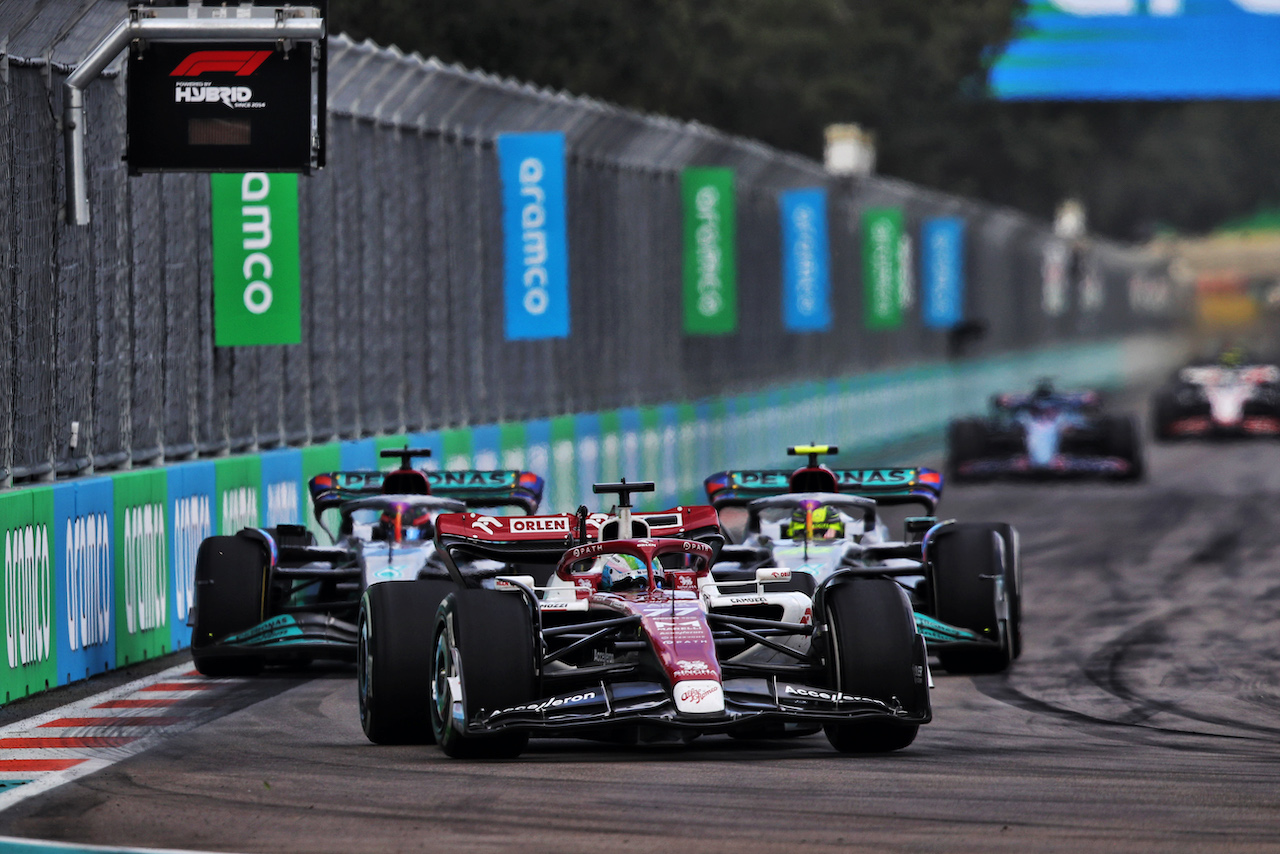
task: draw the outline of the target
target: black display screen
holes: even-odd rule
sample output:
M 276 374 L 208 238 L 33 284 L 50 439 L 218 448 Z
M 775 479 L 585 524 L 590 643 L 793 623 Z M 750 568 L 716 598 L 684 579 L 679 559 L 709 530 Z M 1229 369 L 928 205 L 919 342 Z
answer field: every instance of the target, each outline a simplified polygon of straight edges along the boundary
M 275 43 L 175 43 L 151 42 L 142 51 L 132 50 L 128 65 L 128 146 L 126 156 L 130 171 L 309 171 L 312 161 L 312 100 L 311 43 L 297 41 L 289 51 L 278 50 Z

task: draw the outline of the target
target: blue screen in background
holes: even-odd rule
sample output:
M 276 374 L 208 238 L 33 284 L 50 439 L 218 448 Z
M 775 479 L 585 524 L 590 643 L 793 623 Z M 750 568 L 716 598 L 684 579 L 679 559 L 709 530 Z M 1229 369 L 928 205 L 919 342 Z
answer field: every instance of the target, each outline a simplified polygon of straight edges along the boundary
M 1239 99 L 1270 98 L 1280 95 L 1280 0 L 1031 0 L 1019 34 L 992 69 L 991 89 L 1002 100 Z

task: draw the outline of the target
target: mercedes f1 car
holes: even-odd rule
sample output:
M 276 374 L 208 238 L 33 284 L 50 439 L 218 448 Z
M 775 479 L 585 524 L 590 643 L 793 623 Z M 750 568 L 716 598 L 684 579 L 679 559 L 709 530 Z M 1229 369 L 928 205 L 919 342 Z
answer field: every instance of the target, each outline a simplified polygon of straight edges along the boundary
M 942 474 L 927 468 L 829 469 L 818 464 L 818 456 L 838 452 L 835 446 L 815 445 L 789 448 L 787 453 L 809 456 L 808 465 L 791 472 L 780 470 L 725 471 L 705 479 L 710 503 L 722 514 L 730 508 L 745 508 L 748 516 L 740 542 L 724 546 L 711 574 L 718 584 L 741 581 L 775 566 L 789 570 L 788 589 L 811 591 L 832 575 L 855 566 L 861 574 L 895 580 L 909 595 L 919 630 L 945 670 L 956 673 L 1003 671 L 1021 653 L 1021 583 L 1016 530 L 1007 524 L 939 521 L 935 515 L 943 484 Z M 893 505 L 917 506 L 924 515 L 906 517 L 902 539 L 892 538 L 880 510 Z
M 1280 436 L 1280 366 L 1255 361 L 1230 352 L 1216 362 L 1191 364 L 1178 370 L 1169 381 L 1155 392 L 1151 412 L 1155 436 L 1163 440 L 1194 437 Z
M 992 396 L 990 416 L 951 420 L 947 433 L 948 475 L 955 481 L 977 480 L 1005 476 L 1092 476 L 1123 480 L 1139 480 L 1145 473 L 1137 421 L 1131 416 L 1106 415 L 1099 394 L 1094 391 L 1057 392 L 1050 383 L 1043 382 L 1030 394 L 1000 394 Z
M 354 659 L 357 646 L 357 617 L 362 594 L 372 586 L 402 587 L 394 583 L 429 575 L 448 577 L 434 542 L 434 520 L 440 513 L 465 511 L 469 506 L 495 512 L 536 513 L 544 483 L 535 473 L 512 471 L 420 471 L 410 467 L 411 458 L 429 455 L 429 450 L 408 449 L 383 451 L 381 456 L 401 458 L 400 468 L 391 472 L 369 471 L 332 472 L 313 477 L 309 484 L 317 522 L 329 533 L 333 545 L 321 546 L 307 528 L 297 525 L 244 529 L 235 535 L 206 537 L 197 553 L 193 615 L 192 654 L 198 671 L 211 676 L 251 674 L 268 664 L 301 664 L 315 658 Z M 337 510 L 338 531 L 325 527 L 325 513 Z
M 391 612 L 379 586 L 368 589 L 361 611 L 360 702 L 367 735 L 374 740 L 435 740 L 450 757 L 514 756 L 523 750 L 530 736 L 579 737 L 631 743 L 685 742 L 700 734 L 767 735 L 791 725 L 825 729 L 830 743 L 841 752 L 884 752 L 907 747 L 931 716 L 924 642 L 916 629 L 906 593 L 889 578 L 853 565 L 832 573 L 808 591 L 784 589 L 791 573 L 780 567 L 764 568 L 744 584 L 719 584 L 710 571 L 723 538 L 713 507 L 695 506 L 643 514 L 631 512 L 631 492 L 652 490 L 653 484 L 597 484 L 595 490 L 619 495 L 615 516 L 587 513 L 501 519 L 474 513 L 440 515 L 435 537 L 451 581 L 420 581 L 423 605 L 444 590 L 438 609 Z M 403 722 L 403 711 L 385 697 L 384 688 L 421 672 L 429 674 L 431 703 L 413 710 L 421 720 L 384 729 L 384 714 Z M 430 644 L 421 646 L 421 625 L 433 625 Z

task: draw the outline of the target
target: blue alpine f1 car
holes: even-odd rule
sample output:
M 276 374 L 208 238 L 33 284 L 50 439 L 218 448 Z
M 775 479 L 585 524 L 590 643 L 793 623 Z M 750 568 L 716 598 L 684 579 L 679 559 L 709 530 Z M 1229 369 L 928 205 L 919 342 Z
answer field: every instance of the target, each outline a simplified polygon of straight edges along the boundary
M 986 417 L 971 417 L 952 420 L 947 431 L 947 462 L 949 478 L 958 482 L 1010 476 L 1041 477 L 1082 476 L 1136 481 L 1143 476 L 1144 466 L 1137 421 L 1133 416 L 1107 414 L 1097 391 L 1059 391 L 1044 380 L 1029 394 L 999 394 L 992 397 L 990 414 Z

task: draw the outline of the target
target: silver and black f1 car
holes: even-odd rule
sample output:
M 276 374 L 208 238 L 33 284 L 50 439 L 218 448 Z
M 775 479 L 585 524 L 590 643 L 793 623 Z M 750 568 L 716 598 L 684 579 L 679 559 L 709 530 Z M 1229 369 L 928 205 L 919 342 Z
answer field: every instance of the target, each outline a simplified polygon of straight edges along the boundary
M 942 474 L 927 468 L 829 469 L 818 464 L 818 455 L 837 453 L 835 446 L 815 445 L 788 448 L 788 454 L 809 456 L 808 465 L 791 472 L 780 470 L 723 471 L 705 479 L 708 498 L 722 516 L 731 508 L 745 508 L 748 517 L 738 543 L 724 546 L 712 573 L 717 582 L 744 579 L 771 566 L 790 570 L 789 588 L 810 591 L 830 575 L 852 567 L 893 579 L 909 593 L 919 630 L 945 670 L 960 673 L 1003 671 L 1021 651 L 1021 583 L 1016 530 L 1006 523 L 964 523 L 938 520 L 935 514 L 943 483 Z M 902 539 L 892 538 L 879 510 L 894 505 L 918 506 L 925 514 L 905 518 Z
M 831 574 L 808 592 L 780 589 L 791 576 L 785 568 L 765 568 L 745 583 L 720 584 L 710 571 L 723 536 L 711 506 L 678 507 L 655 513 L 631 513 L 630 493 L 652 490 L 653 484 L 597 484 L 595 490 L 620 495 L 614 516 L 587 513 L 502 519 L 472 513 L 441 515 L 435 536 L 453 584 L 435 612 L 390 613 L 371 587 L 361 614 L 361 701 L 367 720 L 399 713 L 382 698 L 384 682 L 429 670 L 431 703 L 415 713 L 429 716 L 431 733 L 398 732 L 404 739 L 433 737 L 450 757 L 515 756 L 532 736 L 571 736 L 623 742 L 682 742 L 710 732 L 749 737 L 782 733 L 789 725 L 825 729 L 830 743 L 842 752 L 885 752 L 908 746 L 931 716 L 925 650 L 904 591 L 891 580 L 854 566 Z M 433 622 L 432 644 L 423 652 L 418 626 Z
M 1137 421 L 1131 416 L 1105 414 L 1098 391 L 1057 391 L 1045 380 L 1031 394 L 1000 394 L 992 396 L 990 416 L 951 420 L 947 433 L 948 475 L 955 481 L 987 479 L 1004 476 L 1058 477 L 1065 476 L 1091 476 L 1122 480 L 1139 480 L 1145 473 Z
M 1193 363 L 1178 370 L 1169 381 L 1155 392 L 1151 414 L 1155 437 L 1163 440 L 1198 437 L 1280 436 L 1280 366 L 1251 359 L 1242 353 L 1228 351 L 1218 361 Z
M 389 582 L 413 581 L 424 573 L 447 577 L 433 538 L 435 516 L 474 507 L 534 514 L 543 490 L 543 480 L 533 473 L 514 471 L 423 471 L 410 468 L 411 458 L 429 455 L 429 450 L 404 449 L 381 452 L 384 457 L 400 457 L 402 466 L 393 472 L 365 471 L 323 473 L 309 482 L 317 522 L 331 535 L 332 545 L 320 546 L 307 528 L 297 525 L 244 529 L 235 535 L 205 538 L 196 558 L 192 653 L 198 671 L 211 676 L 254 673 L 267 664 L 303 663 L 315 658 L 353 659 L 357 645 L 357 616 L 362 594 L 373 585 L 409 589 Z M 325 527 L 325 513 L 337 510 L 338 531 Z

